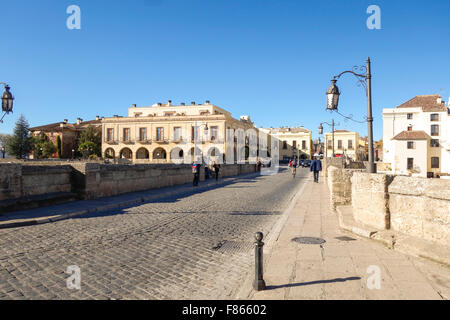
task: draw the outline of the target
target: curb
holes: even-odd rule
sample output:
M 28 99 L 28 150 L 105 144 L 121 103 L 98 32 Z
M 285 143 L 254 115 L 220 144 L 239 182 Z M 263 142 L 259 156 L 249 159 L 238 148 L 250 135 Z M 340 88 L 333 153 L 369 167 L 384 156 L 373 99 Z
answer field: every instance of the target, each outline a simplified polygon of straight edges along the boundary
M 14 222 L 10 222 L 0 223 L 0 229 L 7 229 L 31 226 L 44 224 L 66 220 L 79 216 L 97 212 L 104 212 L 112 209 L 116 209 L 136 205 L 158 199 L 167 197 L 186 192 L 191 191 L 193 187 L 187 185 L 179 190 L 173 191 L 168 191 L 160 194 L 147 196 L 143 196 L 133 199 L 111 204 L 107 204 L 94 208 L 78 211 L 71 212 L 66 214 L 54 215 L 42 218 L 32 219 Z M 240 176 L 226 177 L 217 183 L 215 182 L 209 182 L 196 188 L 195 190 L 204 191 L 210 187 L 232 182 L 236 181 L 243 178 L 250 177 L 259 176 L 259 173 L 249 173 Z

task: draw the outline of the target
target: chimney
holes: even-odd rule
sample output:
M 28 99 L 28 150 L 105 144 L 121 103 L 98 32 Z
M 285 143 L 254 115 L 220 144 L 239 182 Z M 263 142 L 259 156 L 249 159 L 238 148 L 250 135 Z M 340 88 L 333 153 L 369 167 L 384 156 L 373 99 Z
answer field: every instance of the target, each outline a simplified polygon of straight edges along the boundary
M 185 103 L 183 102 L 179 105 L 184 106 L 185 106 Z
M 437 100 L 437 104 L 442 104 L 442 97 L 438 97 Z
M 210 101 L 208 100 L 206 100 L 206 104 L 209 105 L 210 103 Z
M 172 106 L 172 101 L 170 100 L 168 100 L 168 104 L 166 105 L 171 106 Z
M 195 106 L 196 104 L 196 102 L 191 102 L 191 105 Z
M 77 118 L 77 125 L 80 125 L 83 121 L 81 118 Z
M 136 104 L 132 104 L 132 108 L 136 108 Z
M 97 121 L 101 119 L 100 118 L 97 114 L 96 119 Z
M 162 103 L 159 103 L 156 105 L 161 106 L 162 106 Z

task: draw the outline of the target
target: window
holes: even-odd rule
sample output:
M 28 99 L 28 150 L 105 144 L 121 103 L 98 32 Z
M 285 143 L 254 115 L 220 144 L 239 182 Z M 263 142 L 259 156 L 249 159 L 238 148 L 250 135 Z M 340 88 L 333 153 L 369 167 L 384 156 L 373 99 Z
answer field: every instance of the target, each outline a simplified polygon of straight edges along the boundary
M 107 131 L 107 141 L 113 141 L 114 139 L 114 129 L 112 128 L 108 128 Z
M 430 117 L 430 121 L 439 121 L 439 114 L 431 114 Z
M 287 141 L 283 141 L 283 149 L 287 149 Z
M 130 141 L 130 128 L 123 128 L 123 141 Z
M 160 127 L 158 128 L 157 129 L 157 138 L 156 136 L 157 141 L 163 141 L 164 139 L 164 128 Z
M 413 119 L 413 114 L 412 113 L 408 113 L 407 116 L 407 118 L 408 120 Z
M 407 144 L 407 149 L 414 149 L 414 142 L 410 141 L 408 141 Z
M 195 126 L 191 127 L 191 139 L 192 141 L 200 139 L 199 138 L 199 128 L 198 126 Z
M 302 142 L 302 150 L 306 150 L 306 142 L 304 139 Z
M 343 141 L 342 140 L 338 140 L 338 149 L 342 149 L 343 145 Z
M 139 141 L 146 141 L 147 139 L 147 128 L 140 128 L 139 131 Z
M 431 168 L 435 169 L 439 169 L 439 164 L 440 160 L 439 157 L 432 157 L 431 160 Z
M 438 147 L 440 146 L 439 139 L 431 139 L 430 142 L 430 147 Z
M 412 158 L 407 158 L 407 168 L 408 170 L 412 170 L 413 168 L 414 163 L 414 159 Z
M 332 149 L 332 142 L 333 141 L 329 140 L 327 142 L 327 147 L 328 149 Z
M 218 135 L 218 127 L 216 126 L 212 126 L 211 129 L 211 141 L 213 141 L 217 139 Z
M 181 127 L 174 127 L 174 134 L 173 138 L 176 142 L 177 141 L 181 139 Z
M 431 136 L 439 136 L 439 125 L 432 125 L 431 128 Z
M 297 147 L 297 142 L 295 139 L 293 142 L 293 149 L 296 149 Z
M 407 131 L 412 131 L 413 130 L 413 126 L 411 124 L 409 127 L 408 125 Z
M 348 149 L 353 149 L 353 140 L 348 140 Z

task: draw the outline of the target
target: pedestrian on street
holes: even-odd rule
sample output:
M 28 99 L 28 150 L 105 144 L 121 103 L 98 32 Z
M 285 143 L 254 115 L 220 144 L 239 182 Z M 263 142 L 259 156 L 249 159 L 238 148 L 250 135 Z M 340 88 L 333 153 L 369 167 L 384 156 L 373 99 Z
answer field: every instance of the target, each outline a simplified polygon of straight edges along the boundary
M 193 184 L 193 186 L 198 186 L 199 181 L 200 177 L 200 173 L 201 165 L 199 164 L 194 162 L 192 165 L 192 171 L 194 175 Z
M 220 165 L 216 162 L 214 162 L 213 167 L 215 174 L 216 181 L 218 181 L 219 173 L 220 169 Z
M 261 172 L 262 163 L 261 160 L 258 159 L 257 164 L 257 171 L 260 172 Z
M 205 165 L 205 180 L 208 180 L 210 177 L 210 170 L 209 166 Z
M 319 174 L 322 170 L 322 164 L 319 158 L 319 155 L 317 154 L 314 155 L 314 160 L 312 160 L 310 168 L 311 172 L 314 172 L 314 182 L 318 183 L 319 181 Z

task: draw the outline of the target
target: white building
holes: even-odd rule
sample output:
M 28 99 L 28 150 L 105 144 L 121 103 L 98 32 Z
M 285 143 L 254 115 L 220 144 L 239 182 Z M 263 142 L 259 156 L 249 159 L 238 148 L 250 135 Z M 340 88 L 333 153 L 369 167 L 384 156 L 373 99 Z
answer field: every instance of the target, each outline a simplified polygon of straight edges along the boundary
M 440 95 L 422 95 L 414 98 L 396 108 L 383 110 L 383 155 L 385 163 L 391 163 L 392 173 L 425 177 L 450 176 L 450 112 L 448 108 Z

